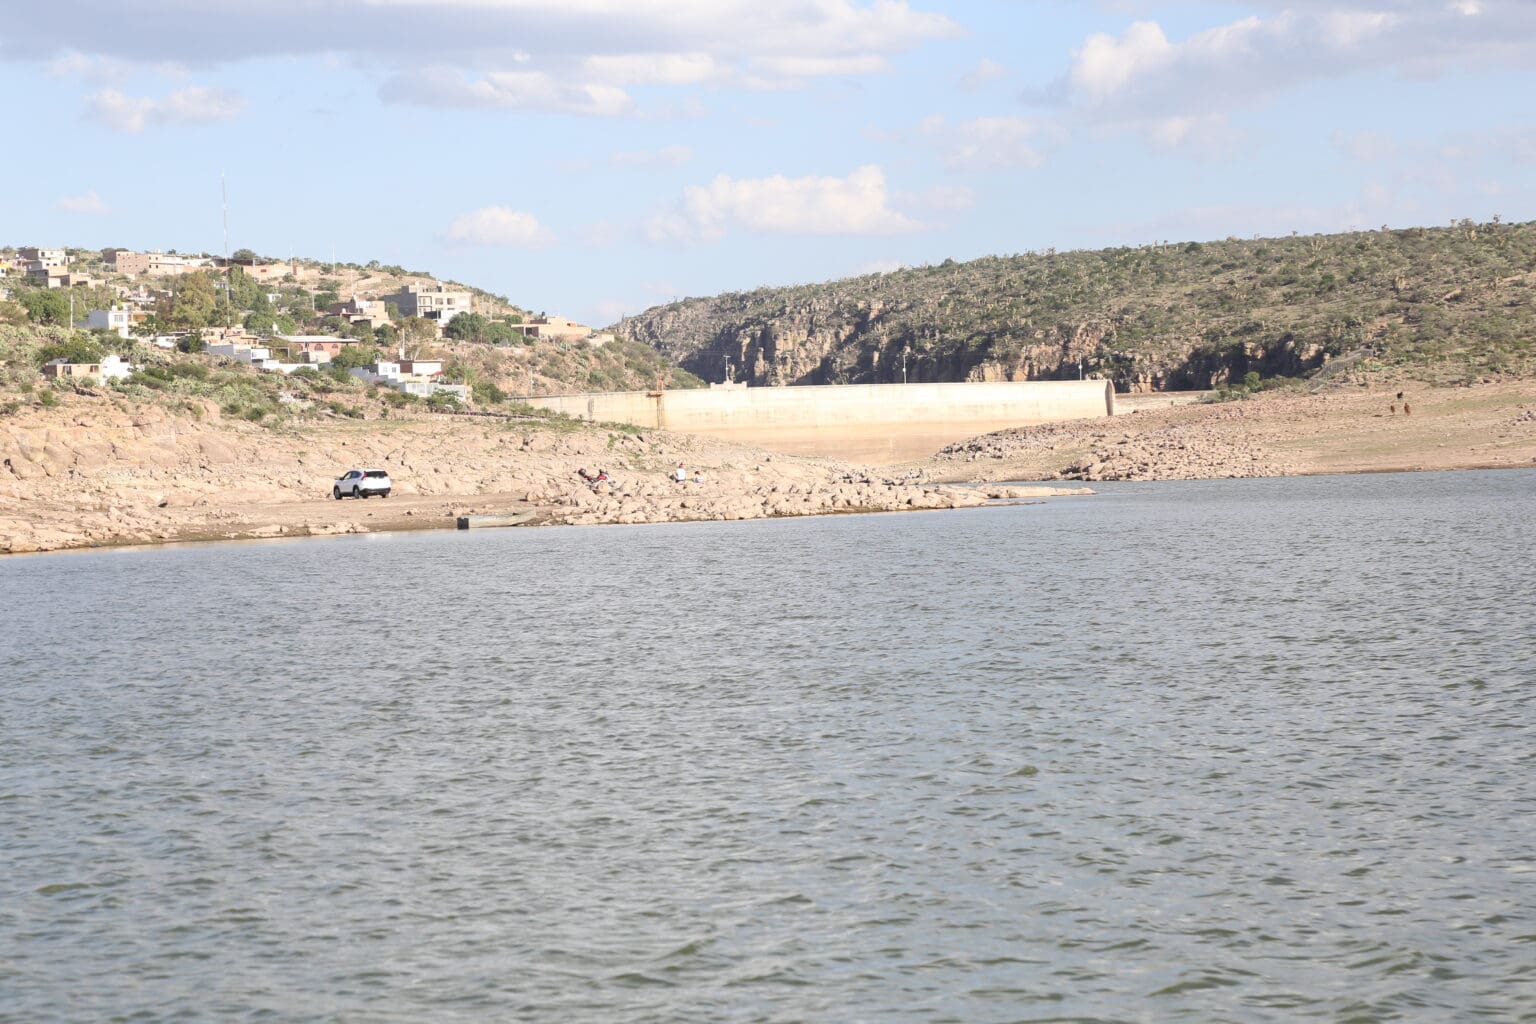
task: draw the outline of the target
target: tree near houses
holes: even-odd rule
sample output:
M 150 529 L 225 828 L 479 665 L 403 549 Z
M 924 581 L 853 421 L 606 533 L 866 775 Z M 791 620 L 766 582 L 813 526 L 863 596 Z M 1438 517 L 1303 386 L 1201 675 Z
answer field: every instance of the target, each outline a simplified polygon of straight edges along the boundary
M 379 359 L 379 351 L 371 346 L 364 346 L 348 344 L 342 347 L 329 363 L 330 367 L 343 370 L 370 365 Z
M 137 337 L 150 338 L 168 333 L 171 328 L 158 314 L 152 314 L 131 325 L 129 329 L 131 334 Z
M 64 326 L 68 324 L 70 309 L 70 302 L 68 293 L 62 290 L 37 290 L 24 293 L 17 298 L 26 309 L 30 320 L 38 324 Z
M 167 319 L 174 326 L 191 330 L 198 330 L 214 322 L 218 308 L 218 296 L 215 283 L 209 274 L 202 272 L 183 276 L 176 280 Z
M 430 320 L 418 317 L 405 317 L 398 321 L 398 328 L 406 342 L 425 342 L 436 339 L 436 327 Z
M 452 340 L 471 341 L 479 341 L 484 340 L 489 323 L 488 319 L 483 315 L 471 312 L 458 313 L 448 323 L 444 329 L 444 335 Z

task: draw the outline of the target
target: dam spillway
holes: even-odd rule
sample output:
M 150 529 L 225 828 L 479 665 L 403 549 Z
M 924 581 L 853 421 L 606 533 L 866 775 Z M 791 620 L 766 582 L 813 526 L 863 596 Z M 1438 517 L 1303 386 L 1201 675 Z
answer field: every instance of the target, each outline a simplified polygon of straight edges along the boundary
M 620 423 L 706 435 L 793 454 L 810 454 L 875 462 L 896 462 L 922 457 L 950 443 L 987 432 L 1038 423 L 1110 416 L 1116 411 L 1113 384 L 1102 380 L 1078 381 L 975 382 L 763 387 L 720 385 L 699 389 L 542 396 L 525 399 L 533 406 L 588 421 Z

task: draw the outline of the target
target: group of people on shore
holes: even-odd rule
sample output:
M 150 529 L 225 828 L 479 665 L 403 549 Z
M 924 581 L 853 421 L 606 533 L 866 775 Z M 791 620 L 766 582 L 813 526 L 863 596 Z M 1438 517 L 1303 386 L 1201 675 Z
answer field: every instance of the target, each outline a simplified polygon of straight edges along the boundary
M 689 482 L 689 477 L 684 462 L 679 462 L 671 475 L 671 479 L 678 483 L 685 483 Z M 703 484 L 705 480 L 701 469 L 696 468 L 692 476 L 692 482 L 696 484 Z

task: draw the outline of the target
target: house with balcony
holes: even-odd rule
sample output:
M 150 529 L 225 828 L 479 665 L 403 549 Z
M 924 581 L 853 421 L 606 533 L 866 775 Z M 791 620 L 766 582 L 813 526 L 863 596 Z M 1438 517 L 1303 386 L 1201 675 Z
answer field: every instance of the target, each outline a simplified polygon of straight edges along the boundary
M 349 300 L 332 304 L 327 307 L 327 314 L 343 318 L 350 325 L 362 324 L 372 329 L 388 324 L 391 320 L 384 300 L 365 300 L 353 295 Z
M 451 289 L 441 283 L 433 285 L 407 284 L 400 291 L 382 297 L 381 302 L 396 304 L 402 317 L 418 317 L 436 322 L 440 328 L 460 313 L 473 312 L 472 295 L 468 290 Z

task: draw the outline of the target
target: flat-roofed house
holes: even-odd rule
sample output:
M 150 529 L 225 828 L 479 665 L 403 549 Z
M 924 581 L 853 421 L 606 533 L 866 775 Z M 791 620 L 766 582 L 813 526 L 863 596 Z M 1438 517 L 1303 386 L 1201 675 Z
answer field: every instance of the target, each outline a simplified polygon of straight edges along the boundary
M 274 347 L 286 347 L 295 358 L 308 363 L 327 363 L 345 347 L 356 343 L 349 339 L 320 335 L 295 335 L 291 336 L 274 334 L 272 340 Z
M 67 253 L 63 248 L 50 248 L 24 247 L 19 250 L 20 258 L 29 263 L 37 263 L 46 268 L 66 266 L 68 262 Z
M 61 358 L 50 361 L 43 366 L 41 371 L 44 377 L 52 379 L 82 379 L 89 378 L 100 379 L 102 374 L 102 367 L 100 363 L 78 363 Z
M 327 307 L 327 314 L 344 318 L 350 324 L 363 324 L 374 329 L 391 321 L 384 300 L 363 300 L 354 295 L 348 300 L 332 304 Z
M 148 254 L 124 250 L 115 250 L 107 255 L 106 261 L 109 267 L 116 273 L 128 275 L 136 275 L 148 272 L 150 262 Z
M 443 326 L 459 313 L 471 312 L 473 308 L 472 295 L 468 290 L 450 289 L 441 284 L 431 285 L 407 284 L 394 294 L 383 296 L 381 301 L 395 304 L 403 317 L 417 317 L 435 321 Z
M 90 310 L 83 325 L 91 329 L 108 329 L 125 339 L 130 337 L 132 324 L 144 319 L 148 315 L 142 311 L 116 307 L 106 310 Z
M 522 333 L 525 338 L 534 338 L 548 340 L 577 340 L 589 337 L 593 332 L 591 328 L 558 316 L 544 316 L 531 319 L 522 324 L 512 325 L 513 329 Z

